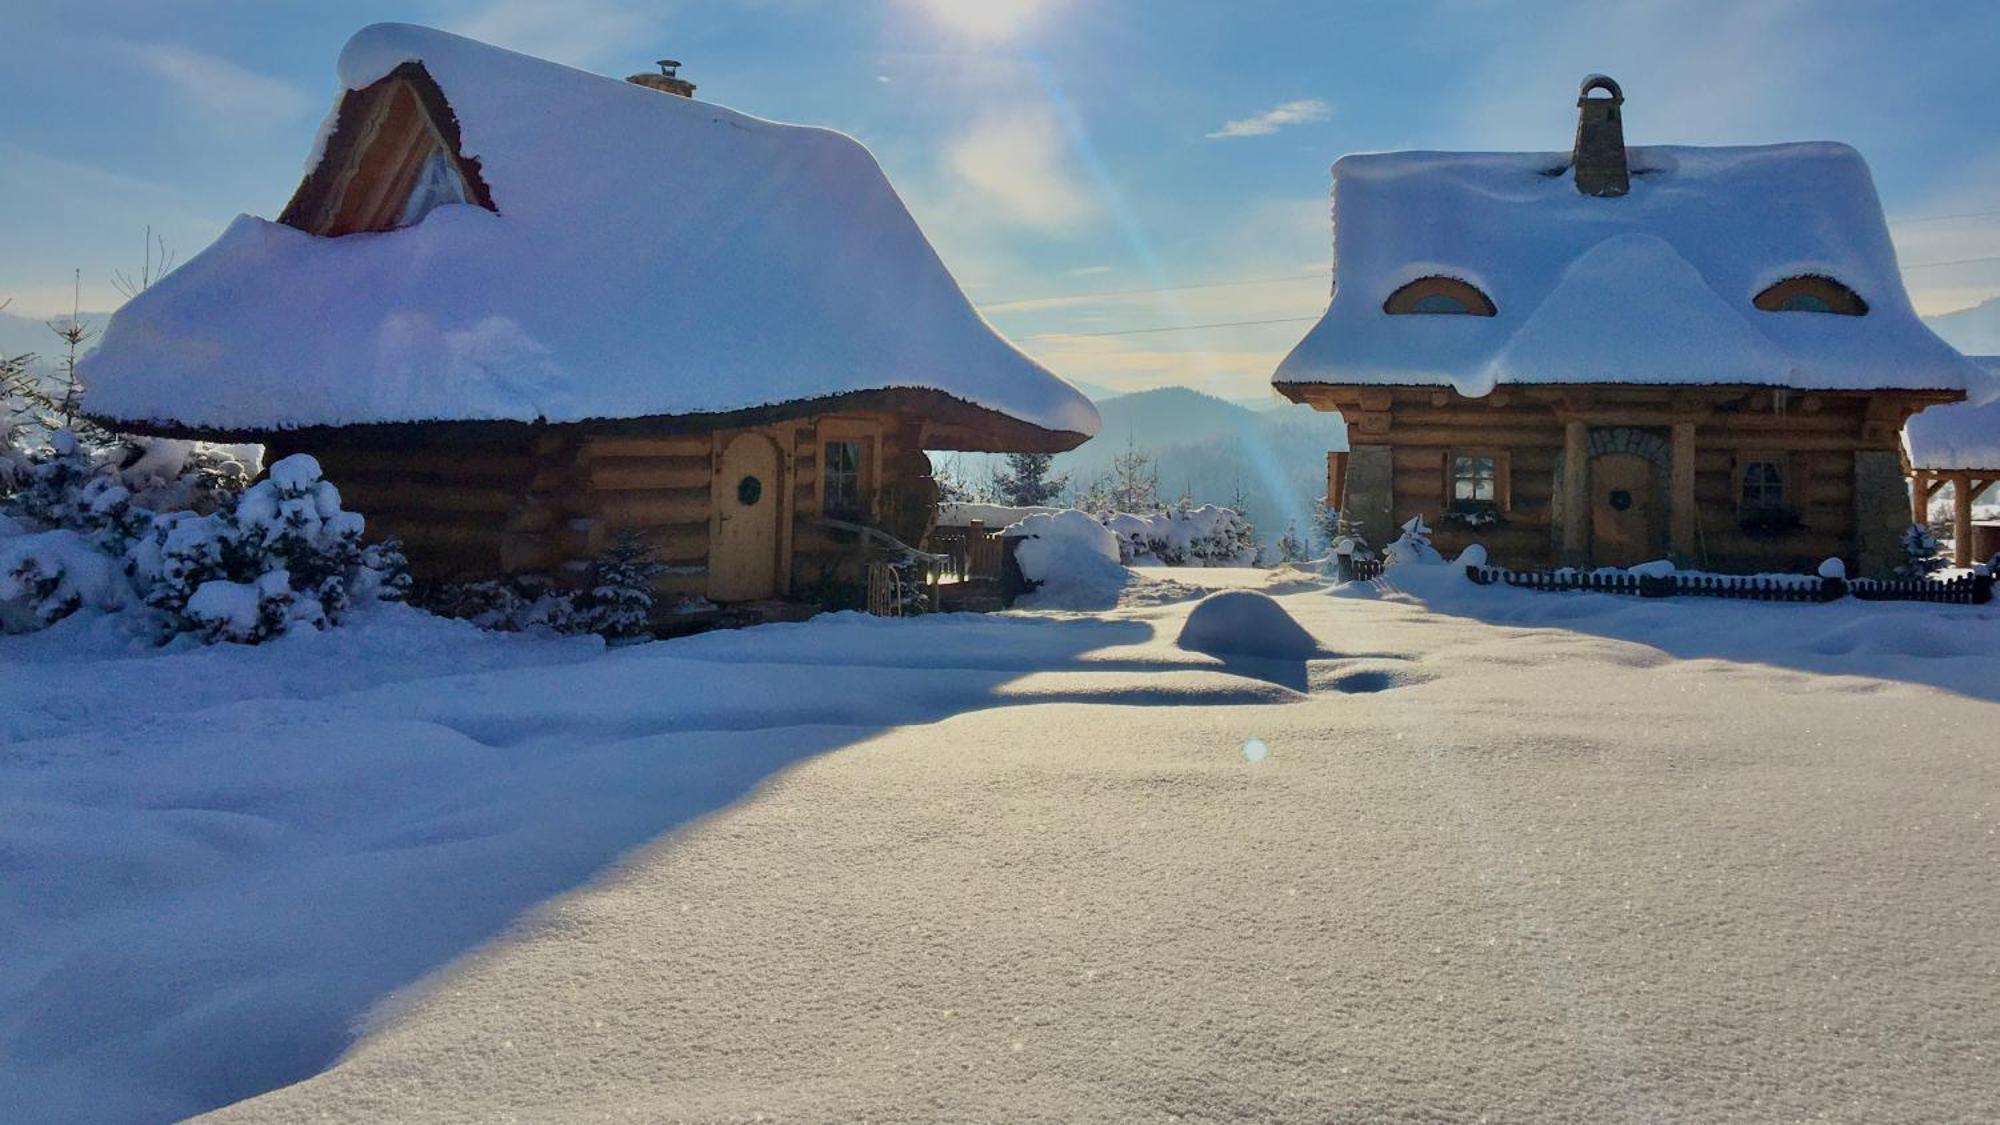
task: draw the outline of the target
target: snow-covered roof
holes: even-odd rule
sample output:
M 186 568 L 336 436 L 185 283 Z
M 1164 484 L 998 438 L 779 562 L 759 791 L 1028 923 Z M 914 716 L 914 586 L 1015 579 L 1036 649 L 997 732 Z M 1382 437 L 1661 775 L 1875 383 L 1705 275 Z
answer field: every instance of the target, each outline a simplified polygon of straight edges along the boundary
M 1932 407 L 1914 415 L 1906 425 L 1904 439 L 1911 466 L 1916 469 L 2000 471 L 2000 356 L 1972 357 L 1972 362 L 1988 372 L 1988 378 L 1970 388 L 1970 396 L 1965 403 Z
M 1474 396 L 1506 383 L 1748 384 L 1807 389 L 1960 389 L 1969 377 L 1965 360 L 1922 325 L 1908 299 L 1868 167 L 1853 148 L 1831 142 L 1747 147 L 1636 147 L 1629 150 L 1630 194 L 1609 198 L 1578 193 L 1567 153 L 1390 153 L 1345 156 L 1333 167 L 1336 285 L 1328 311 L 1273 375 L 1275 384 L 1447 385 Z M 1828 276 L 1858 293 L 1869 309 L 1863 316 L 1762 311 L 1751 303 L 1768 286 L 1800 275 Z M 1410 281 L 1433 276 L 1456 278 L 1480 288 L 1497 307 L 1497 315 L 1390 315 L 1384 300 Z
M 463 156 L 475 161 L 495 207 L 441 206 L 408 228 L 325 238 L 255 217 L 239 216 L 216 242 L 120 310 L 87 363 L 88 409 L 97 417 L 234 431 L 430 420 L 580 421 L 726 412 L 866 391 L 911 388 L 940 392 L 1050 432 L 1092 435 L 1099 419 L 1089 400 L 997 335 L 968 302 L 864 145 L 835 131 L 779 124 L 415 26 L 380 23 L 357 32 L 341 54 L 338 77 L 347 92 L 366 88 L 410 61 L 421 64 L 457 118 Z

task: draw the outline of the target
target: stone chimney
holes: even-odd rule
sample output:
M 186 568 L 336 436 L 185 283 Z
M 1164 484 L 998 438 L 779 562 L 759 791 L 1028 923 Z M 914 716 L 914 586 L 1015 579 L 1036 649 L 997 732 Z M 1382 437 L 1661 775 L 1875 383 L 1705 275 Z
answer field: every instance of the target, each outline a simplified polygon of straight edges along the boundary
M 663 59 L 657 62 L 660 74 L 641 74 L 630 76 L 628 82 L 681 97 L 692 98 L 697 87 L 693 83 L 678 76 L 679 60 Z
M 1618 83 L 1605 75 L 1593 74 L 1583 80 L 1578 96 L 1579 117 L 1572 158 L 1576 191 L 1585 195 L 1601 197 L 1623 196 L 1629 192 L 1629 172 L 1622 128 L 1621 107 L 1624 99 Z

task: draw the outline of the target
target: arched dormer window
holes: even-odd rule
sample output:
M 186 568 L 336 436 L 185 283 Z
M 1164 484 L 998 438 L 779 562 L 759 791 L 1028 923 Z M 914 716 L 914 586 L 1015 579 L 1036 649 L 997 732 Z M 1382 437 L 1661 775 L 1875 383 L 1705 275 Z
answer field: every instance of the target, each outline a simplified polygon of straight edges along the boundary
M 1753 302 L 1759 310 L 1775 312 L 1805 312 L 1855 316 L 1866 315 L 1868 308 L 1866 302 L 1854 291 L 1838 281 L 1820 275 L 1802 275 L 1778 282 L 1757 295 Z
M 1495 305 L 1479 288 L 1459 279 L 1441 276 L 1430 276 L 1407 283 L 1391 294 L 1383 304 L 1384 312 L 1393 315 L 1470 315 L 1490 317 L 1496 315 Z

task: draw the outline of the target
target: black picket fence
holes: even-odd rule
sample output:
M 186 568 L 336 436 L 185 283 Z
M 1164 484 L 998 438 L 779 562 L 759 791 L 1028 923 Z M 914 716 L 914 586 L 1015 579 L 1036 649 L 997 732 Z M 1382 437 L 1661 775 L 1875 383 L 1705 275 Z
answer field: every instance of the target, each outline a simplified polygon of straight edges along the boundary
M 1813 577 L 1676 574 L 1656 576 L 1626 572 L 1552 571 L 1514 571 L 1504 567 L 1467 565 L 1467 578 L 1479 585 L 1499 584 L 1539 591 L 1588 591 L 1656 598 L 1682 596 L 1714 597 L 1777 602 L 1827 603 L 1849 596 L 1868 601 L 1910 601 L 1952 604 L 1988 604 L 1992 600 L 1994 580 L 1990 574 L 1975 573 L 1948 580 L 1886 580 Z

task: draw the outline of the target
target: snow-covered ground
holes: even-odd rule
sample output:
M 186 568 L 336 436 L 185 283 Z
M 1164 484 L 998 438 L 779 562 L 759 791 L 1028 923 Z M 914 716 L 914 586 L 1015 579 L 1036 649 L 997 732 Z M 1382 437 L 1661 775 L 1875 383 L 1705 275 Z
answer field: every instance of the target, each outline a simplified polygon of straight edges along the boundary
M 0 1100 L 8 1120 L 152 1121 L 244 1100 L 221 1119 L 1058 1120 L 1972 1120 L 2000 1099 L 2000 938 L 2000 609 L 1663 601 L 1473 588 L 1443 567 L 1332 592 L 1296 573 L 1173 570 L 1176 582 L 1263 589 L 1318 641 L 1310 660 L 1210 656 L 1175 644 L 1194 605 L 1147 573 L 1112 610 L 890 622 L 846 616 L 604 652 L 596 643 L 495 636 L 388 606 L 333 632 L 167 655 L 123 652 L 86 620 L 0 643 Z

